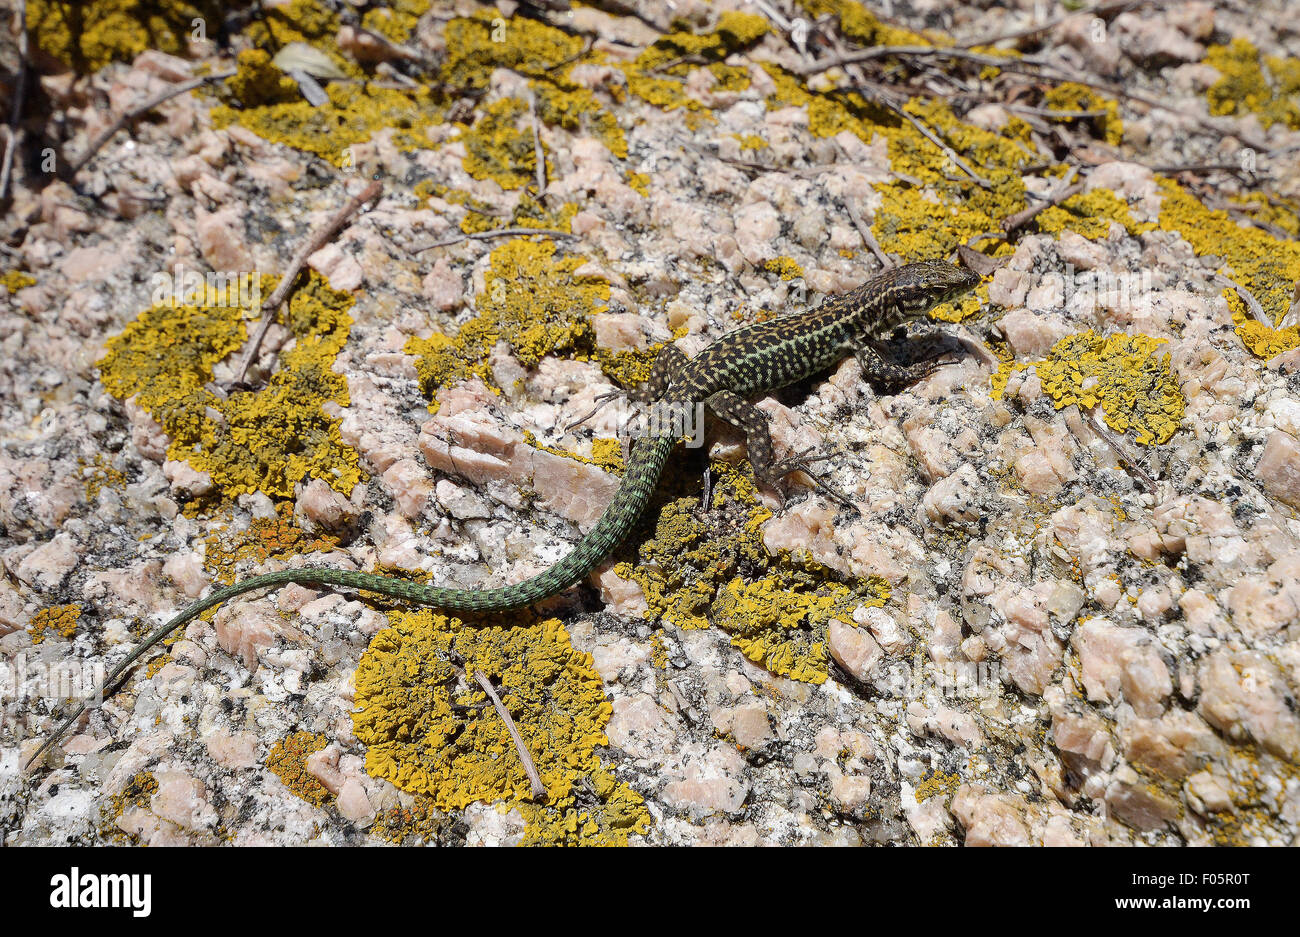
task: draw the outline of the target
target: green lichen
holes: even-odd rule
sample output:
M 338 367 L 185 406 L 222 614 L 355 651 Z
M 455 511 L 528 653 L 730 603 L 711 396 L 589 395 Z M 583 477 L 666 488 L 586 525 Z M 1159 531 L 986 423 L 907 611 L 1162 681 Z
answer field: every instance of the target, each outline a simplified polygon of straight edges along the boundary
M 1221 78 L 1206 91 L 1209 112 L 1214 115 L 1241 115 L 1254 112 L 1266 129 L 1280 122 L 1292 130 L 1300 128 L 1300 60 L 1270 56 L 1264 58 L 1263 63 L 1256 47 L 1245 38 L 1236 38 L 1227 46 L 1210 46 L 1203 62 L 1220 72 Z
M 514 355 L 527 367 L 535 367 L 545 355 L 556 354 L 585 359 L 595 351 L 594 332 L 589 317 L 604 308 L 609 296 L 609 285 L 601 278 L 575 275 L 584 261 L 578 257 L 557 258 L 553 242 L 513 239 L 494 249 L 485 279 L 485 291 L 476 298 L 478 314 L 462 326 L 454 338 L 437 332 L 427 338 L 410 337 L 403 350 L 418 357 L 417 368 L 422 390 L 431 397 L 440 389 L 475 375 L 495 389 L 495 382 L 487 363 L 487 356 L 498 341 L 505 341 Z
M 315 776 L 308 772 L 305 762 L 308 756 L 325 748 L 329 742 L 323 734 L 301 731 L 292 734 L 274 745 L 265 762 L 267 769 L 276 775 L 286 787 L 299 797 L 317 807 L 323 807 L 335 797 Z
M 1172 180 L 1157 178 L 1163 193 L 1159 222 L 1160 229 L 1178 232 L 1190 243 L 1197 255 L 1222 257 L 1223 273 L 1255 296 L 1271 323 L 1279 323 L 1290 307 L 1295 283 L 1300 282 L 1300 242 L 1279 239 L 1260 229 L 1239 224 L 1225 211 L 1209 209 L 1198 199 Z M 1280 329 L 1256 321 L 1234 290 L 1228 289 L 1224 293 L 1233 315 L 1237 334 L 1252 353 L 1264 360 L 1300 345 L 1300 329 L 1294 326 Z
M 27 28 L 36 47 L 82 74 L 90 73 L 115 61 L 130 61 L 148 48 L 175 55 L 183 55 L 196 20 L 212 25 L 220 21 L 224 6 L 212 0 L 104 0 L 27 0 Z
M 1166 443 L 1179 427 L 1184 413 L 1185 401 L 1177 380 L 1169 366 L 1170 354 L 1159 355 L 1158 350 L 1164 340 L 1142 335 L 1117 334 L 1104 338 L 1090 331 L 1065 337 L 1055 344 L 1045 360 L 1035 366 L 1044 391 L 1051 396 L 1058 409 L 1075 403 L 1084 409 L 1101 406 L 1107 424 L 1120 433 L 1134 430 L 1138 444 Z
M 43 643 L 48 635 L 53 634 L 65 640 L 71 640 L 75 634 L 82 610 L 79 605 L 71 604 L 48 607 L 39 611 L 33 616 L 28 628 L 33 645 Z
M 320 409 L 326 401 L 348 406 L 347 381 L 330 368 L 350 333 L 352 296 L 331 289 L 314 271 L 288 301 L 286 323 L 297 339 L 293 347 L 280 355 L 280 367 L 261 390 L 234 392 L 223 398 L 204 387 L 212 378 L 212 365 L 243 345 L 245 329 L 238 305 L 200 306 L 155 305 L 107 342 L 107 353 L 98 364 L 104 388 L 122 400 L 132 396 L 163 428 L 171 440 L 167 456 L 209 473 L 215 486 L 228 497 L 259 491 L 280 499 L 292 497 L 296 483 L 319 477 L 346 496 L 360 478 L 357 453 L 340 440 L 338 422 Z M 271 290 L 275 282 L 268 278 L 262 289 Z

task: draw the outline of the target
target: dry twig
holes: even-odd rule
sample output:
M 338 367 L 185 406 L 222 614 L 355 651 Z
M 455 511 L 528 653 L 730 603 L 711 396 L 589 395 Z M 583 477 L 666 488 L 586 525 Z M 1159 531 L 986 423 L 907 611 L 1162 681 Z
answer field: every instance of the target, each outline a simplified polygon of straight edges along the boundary
M 294 282 L 309 256 L 323 246 L 337 234 L 352 215 L 383 191 L 379 181 L 372 181 L 345 205 L 299 249 L 292 259 L 286 272 L 271 295 L 261 306 L 262 321 L 246 352 L 240 367 L 232 383 L 236 385 L 242 384 L 245 376 L 274 318 L 275 312 L 291 291 Z
M 411 253 L 419 253 L 431 249 L 456 244 L 466 240 L 485 240 L 500 237 L 538 235 L 555 237 L 576 238 L 577 234 L 551 229 L 519 227 L 511 227 L 489 231 L 470 233 L 464 233 L 453 237 L 412 248 Z
M 95 137 L 81 156 L 70 164 L 69 175 L 76 175 L 116 133 L 147 112 L 172 98 L 201 86 L 208 82 L 222 80 L 233 76 L 236 72 L 233 69 L 192 79 L 170 87 L 123 114 L 118 120 Z
M 518 753 L 530 783 L 531 795 L 534 801 L 542 799 L 547 794 L 539 774 L 508 710 L 498 696 L 487 677 L 477 669 L 472 675 L 491 700 L 497 712 L 505 724 Z

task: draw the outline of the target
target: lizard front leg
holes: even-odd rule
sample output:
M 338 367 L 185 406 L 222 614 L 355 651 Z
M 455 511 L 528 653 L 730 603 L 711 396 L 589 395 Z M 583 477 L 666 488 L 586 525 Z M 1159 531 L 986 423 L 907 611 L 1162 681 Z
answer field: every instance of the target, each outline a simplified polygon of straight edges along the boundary
M 947 355 L 942 355 L 910 365 L 903 365 L 894 360 L 873 343 L 867 342 L 853 349 L 862 371 L 864 379 L 878 381 L 887 385 L 897 386 L 908 385 L 923 379 L 945 365 L 951 362 Z
M 585 422 L 593 416 L 609 401 L 625 393 L 630 400 L 641 402 L 652 402 L 663 396 L 670 382 L 680 368 L 690 361 L 685 354 L 672 343 L 667 343 L 661 348 L 654 361 L 649 379 L 641 384 L 627 388 L 623 391 L 613 391 L 594 397 L 595 408 L 566 427 L 566 432 L 570 431 Z
M 774 461 L 772 442 L 766 416 L 756 407 L 732 391 L 723 390 L 712 394 L 705 402 L 707 408 L 717 416 L 745 433 L 748 454 L 756 480 L 775 489 L 779 480 L 791 472 L 802 471 L 812 480 L 815 486 L 834 500 L 856 513 L 858 509 L 847 497 L 829 486 L 810 469 L 810 462 L 826 459 L 829 455 L 808 457 L 807 451 L 780 461 Z

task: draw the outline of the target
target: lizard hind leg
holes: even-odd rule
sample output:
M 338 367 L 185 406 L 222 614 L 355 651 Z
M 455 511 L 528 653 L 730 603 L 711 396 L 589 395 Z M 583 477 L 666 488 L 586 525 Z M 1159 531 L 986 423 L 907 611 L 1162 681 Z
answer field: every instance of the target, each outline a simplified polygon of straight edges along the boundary
M 786 475 L 795 471 L 802 471 L 816 487 L 833 500 L 857 514 L 857 509 L 850 499 L 827 484 L 810 468 L 812 462 L 828 459 L 830 455 L 810 456 L 807 451 L 780 461 L 774 460 L 772 443 L 766 416 L 756 407 L 733 392 L 724 390 L 711 395 L 705 403 L 709 410 L 744 433 L 749 457 L 757 481 L 772 488 L 779 488 L 778 482 Z

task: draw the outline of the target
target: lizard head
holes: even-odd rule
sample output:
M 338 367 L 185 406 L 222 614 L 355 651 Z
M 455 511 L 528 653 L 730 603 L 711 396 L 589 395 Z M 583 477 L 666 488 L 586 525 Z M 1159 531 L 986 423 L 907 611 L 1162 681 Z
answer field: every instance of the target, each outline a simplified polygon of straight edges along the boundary
M 888 288 L 896 297 L 895 303 L 902 322 L 920 318 L 933 307 L 961 296 L 979 283 L 980 278 L 977 274 L 943 261 L 931 260 L 907 264 L 890 271 L 891 281 Z

